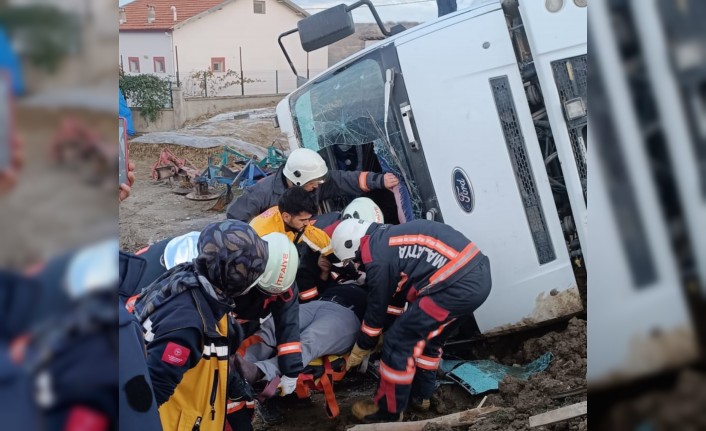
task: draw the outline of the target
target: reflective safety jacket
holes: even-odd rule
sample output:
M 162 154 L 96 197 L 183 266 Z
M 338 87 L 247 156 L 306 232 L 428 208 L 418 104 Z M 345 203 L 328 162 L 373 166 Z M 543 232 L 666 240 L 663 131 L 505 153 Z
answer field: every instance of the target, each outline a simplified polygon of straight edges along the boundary
M 227 306 L 207 297 L 200 288 L 195 287 L 178 294 L 162 304 L 141 324 L 147 347 L 147 364 L 159 410 L 160 417 L 164 431 L 199 430 L 223 431 L 226 412 L 226 390 L 228 375 L 228 358 L 229 354 Z M 137 300 L 134 310 L 139 311 L 145 304 Z
M 287 230 L 280 211 L 277 206 L 271 208 L 254 218 L 249 224 L 261 237 L 272 232 L 284 233 L 299 248 L 300 263 L 296 278 L 299 291 L 299 300 L 304 302 L 316 299 L 320 292 L 320 288 L 324 282 L 320 280 L 320 269 L 317 264 L 319 255 L 328 256 L 333 254 L 330 237 L 324 231 L 312 225 L 307 225 L 301 234 Z
M 472 270 L 479 262 L 483 256 L 478 247 L 460 232 L 445 224 L 424 220 L 418 220 L 398 225 L 373 224 L 361 240 L 360 248 L 356 255 L 356 259 L 363 264 L 369 293 L 367 307 L 357 342 L 360 348 L 369 349 L 375 346 L 378 337 L 382 331 L 388 318 L 402 314 L 405 301 L 412 303 L 430 294 L 447 288 Z M 432 315 L 445 312 L 436 308 L 434 302 L 427 299 L 419 306 Z

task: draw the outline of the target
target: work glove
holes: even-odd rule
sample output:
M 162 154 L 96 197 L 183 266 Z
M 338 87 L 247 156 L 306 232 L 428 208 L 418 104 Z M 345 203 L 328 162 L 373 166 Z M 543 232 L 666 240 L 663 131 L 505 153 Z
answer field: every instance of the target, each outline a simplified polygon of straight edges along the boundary
M 346 366 L 347 371 L 354 367 L 360 365 L 366 357 L 370 355 L 370 350 L 364 350 L 360 348 L 356 343 L 353 348 L 349 355 L 348 360 Z
M 289 377 L 285 375 L 282 375 L 280 381 L 279 387 L 280 391 L 280 396 L 285 396 L 291 394 L 295 390 L 298 377 Z

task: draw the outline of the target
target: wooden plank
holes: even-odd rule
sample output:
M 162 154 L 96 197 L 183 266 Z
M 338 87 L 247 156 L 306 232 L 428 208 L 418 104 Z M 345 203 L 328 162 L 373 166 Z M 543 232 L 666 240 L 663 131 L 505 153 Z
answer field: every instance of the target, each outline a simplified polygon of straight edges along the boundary
M 577 403 L 554 410 L 533 416 L 529 417 L 529 427 L 532 428 L 555 423 L 585 415 L 587 414 L 587 401 L 582 401 L 584 402 Z
M 481 407 L 447 415 L 427 420 L 408 422 L 379 423 L 355 425 L 346 431 L 421 431 L 427 423 L 433 423 L 447 425 L 452 427 L 463 425 L 469 425 L 479 420 L 485 415 L 502 409 L 495 407 Z

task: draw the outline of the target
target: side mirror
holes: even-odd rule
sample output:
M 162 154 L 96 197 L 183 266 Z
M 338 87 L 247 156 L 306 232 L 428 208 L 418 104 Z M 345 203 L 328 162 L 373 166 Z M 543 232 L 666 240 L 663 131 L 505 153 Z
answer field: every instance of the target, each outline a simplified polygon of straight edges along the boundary
M 300 20 L 297 24 L 301 45 L 305 52 L 309 52 L 327 46 L 355 33 L 355 27 L 352 15 L 345 4 L 340 4 Z

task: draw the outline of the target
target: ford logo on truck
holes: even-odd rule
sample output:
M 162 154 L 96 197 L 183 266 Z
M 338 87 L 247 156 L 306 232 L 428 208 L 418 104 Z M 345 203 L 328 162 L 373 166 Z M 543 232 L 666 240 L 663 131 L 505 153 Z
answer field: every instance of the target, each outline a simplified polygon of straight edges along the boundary
M 471 183 L 466 174 L 462 169 L 457 167 L 453 171 L 453 188 L 455 197 L 461 209 L 467 213 L 471 213 L 473 211 L 475 203 L 474 195 Z

